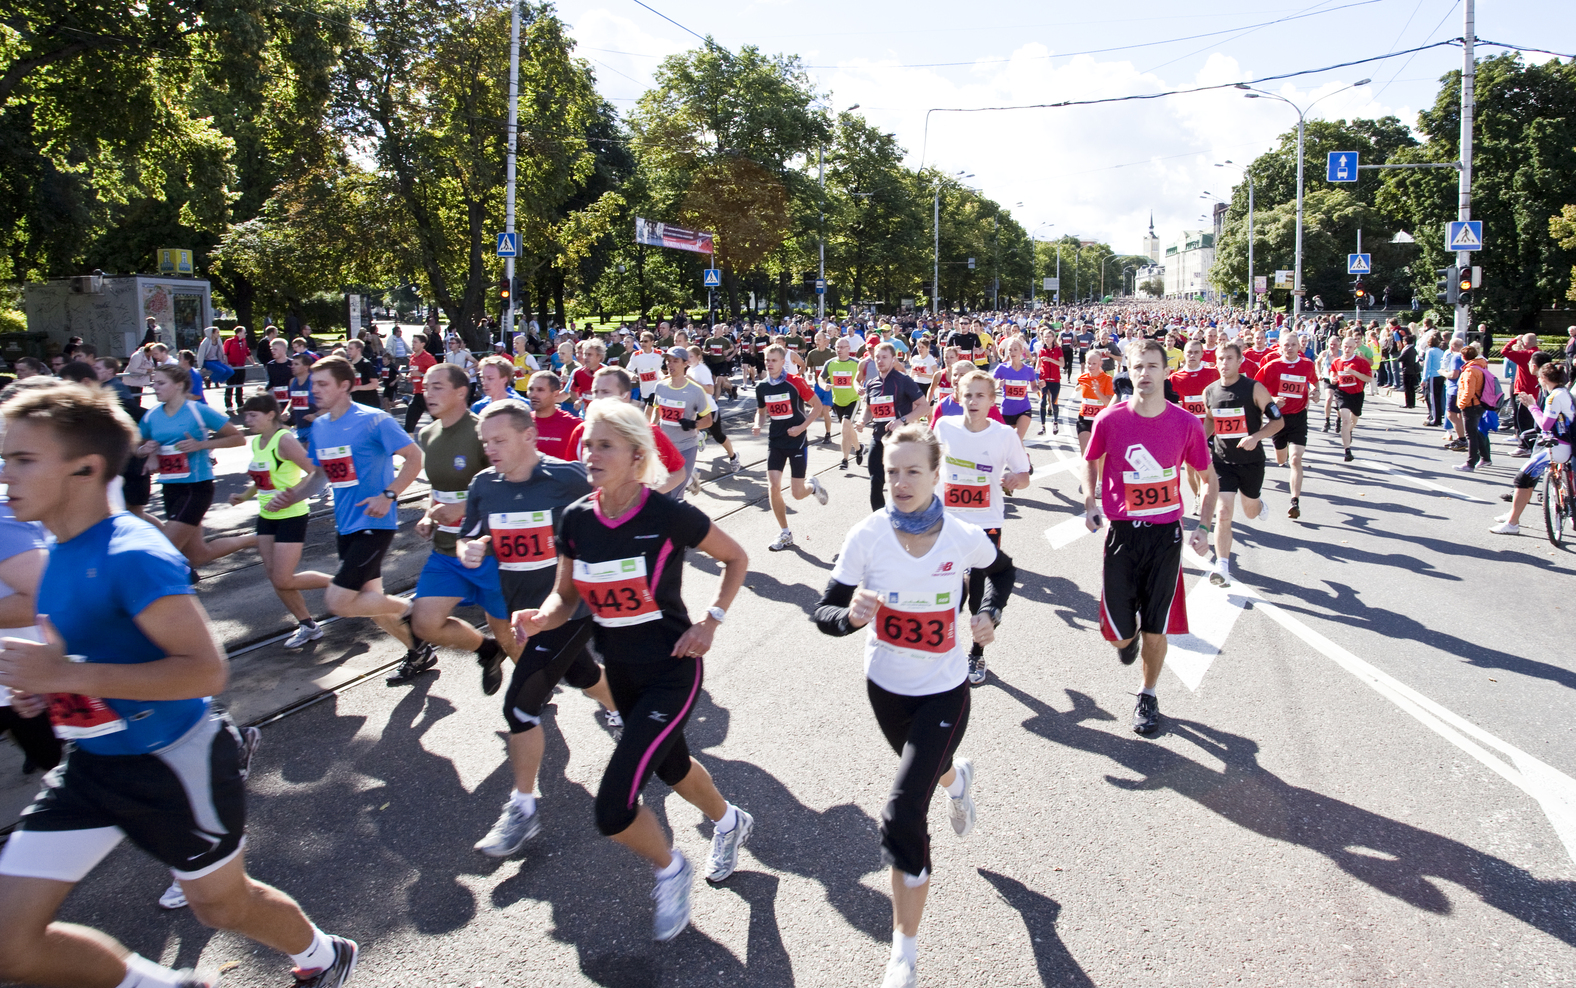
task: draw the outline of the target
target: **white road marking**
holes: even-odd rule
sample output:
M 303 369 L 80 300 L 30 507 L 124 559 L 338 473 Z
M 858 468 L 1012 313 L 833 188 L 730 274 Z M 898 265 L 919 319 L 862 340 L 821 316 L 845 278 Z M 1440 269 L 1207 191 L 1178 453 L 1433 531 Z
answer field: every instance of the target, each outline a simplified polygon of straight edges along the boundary
M 1382 471 L 1398 479 L 1410 482 L 1424 488 L 1444 493 L 1466 500 L 1478 503 L 1492 503 L 1486 500 L 1424 478 L 1407 469 L 1387 464 L 1364 460 L 1354 466 Z M 1343 458 L 1318 454 L 1305 454 L 1305 459 L 1334 464 L 1345 465 Z
M 1187 598 L 1189 634 L 1170 636 L 1165 667 L 1170 670 L 1192 691 L 1197 692 L 1212 661 L 1221 651 L 1252 593 L 1251 589 L 1234 584 L 1229 587 L 1217 587 L 1210 583 L 1207 575 L 1197 580 Z M 1211 568 L 1208 561 L 1188 548 L 1184 550 L 1185 556 L 1208 572 Z
M 1045 529 L 1045 535 L 1053 550 L 1058 550 L 1070 544 L 1085 535 L 1091 534 L 1088 529 L 1086 523 L 1087 513 L 1079 513 L 1078 515 Z

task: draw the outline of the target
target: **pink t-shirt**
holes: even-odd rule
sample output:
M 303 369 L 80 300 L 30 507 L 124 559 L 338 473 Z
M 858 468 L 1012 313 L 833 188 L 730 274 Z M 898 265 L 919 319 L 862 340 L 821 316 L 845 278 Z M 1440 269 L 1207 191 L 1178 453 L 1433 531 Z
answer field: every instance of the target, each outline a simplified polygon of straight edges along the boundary
M 1093 461 L 1105 455 L 1101 485 L 1102 508 L 1108 519 L 1169 523 L 1182 517 L 1181 483 L 1184 463 L 1201 472 L 1209 468 L 1211 461 L 1204 430 L 1198 418 L 1174 403 L 1166 402 L 1160 415 L 1148 419 L 1131 410 L 1129 401 L 1112 404 L 1095 418 L 1084 459 Z

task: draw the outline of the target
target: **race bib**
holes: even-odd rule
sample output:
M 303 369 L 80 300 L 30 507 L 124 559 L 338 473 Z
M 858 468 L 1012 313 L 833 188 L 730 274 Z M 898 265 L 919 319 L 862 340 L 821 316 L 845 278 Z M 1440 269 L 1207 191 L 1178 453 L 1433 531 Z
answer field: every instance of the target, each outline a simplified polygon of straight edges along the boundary
M 494 512 L 488 515 L 488 524 L 493 552 L 501 570 L 518 572 L 543 569 L 556 565 L 556 546 L 554 541 L 551 511 Z
M 293 411 L 307 411 L 309 408 L 309 395 L 305 392 L 290 393 L 290 406 Z
M 272 389 L 272 395 L 277 402 L 283 403 L 289 400 L 289 392 L 288 385 L 284 387 L 276 387 Z
M 712 344 L 709 349 L 712 356 L 717 357 L 721 357 L 725 350 L 725 346 L 721 344 Z
M 518 382 L 528 379 L 531 373 L 529 367 L 522 365 L 516 365 L 515 372 L 515 380 Z
M 639 372 L 639 377 L 640 383 L 643 388 L 649 385 L 655 385 L 659 377 L 659 372 L 654 370 L 643 370 Z
M 248 467 L 248 476 L 259 492 L 276 490 L 268 464 L 264 462 L 252 461 Z
M 188 455 L 173 445 L 160 445 L 158 455 L 158 471 L 161 481 L 165 482 L 182 480 L 191 477 Z
M 432 490 L 431 494 L 433 502 L 441 504 L 464 504 L 468 491 L 451 492 Z M 451 526 L 439 525 L 437 530 L 451 534 L 458 534 L 463 526 L 457 525 Z
M 1237 406 L 1232 408 L 1218 408 L 1213 410 L 1214 431 L 1217 436 L 1226 437 L 1242 437 L 1248 434 L 1245 409 Z
M 1305 376 L 1281 375 L 1279 382 L 1277 398 L 1298 399 L 1305 397 L 1307 393 L 1307 382 Z
M 892 422 L 895 418 L 895 398 L 888 396 L 878 396 L 868 399 L 873 421 L 880 423 Z
M 834 388 L 841 389 L 848 389 L 853 387 L 853 371 L 834 371 L 832 374 L 832 384 Z
M 1024 400 L 1027 396 L 1028 386 L 1026 382 L 1010 380 L 1004 383 L 1003 392 L 1005 400 Z
M 317 456 L 331 487 L 335 489 L 344 489 L 357 487 L 358 481 L 357 473 L 350 446 L 338 446 L 317 449 Z
M 1091 419 L 1095 418 L 1104 409 L 1105 405 L 1085 400 L 1080 404 L 1079 413 L 1079 418 Z
M 870 626 L 877 640 L 883 645 L 907 657 L 930 662 L 951 652 L 956 644 L 957 591 L 926 593 L 889 591 L 881 594 L 882 602 Z
M 1168 513 L 1179 509 L 1181 505 L 1180 478 L 1176 468 L 1170 467 L 1161 470 L 1158 474 L 1143 478 L 1137 471 L 1124 471 L 1122 475 L 1124 492 L 1124 503 L 1129 516 L 1144 517 Z
M 56 693 L 49 695 L 48 715 L 56 736 L 64 741 L 99 737 L 127 730 L 127 722 L 100 699 L 78 694 Z
M 1206 416 L 1207 410 L 1207 406 L 1202 395 L 1194 395 L 1192 396 L 1183 396 L 1183 407 L 1189 412 L 1202 419 Z
M 625 627 L 659 620 L 662 615 L 656 604 L 648 582 L 645 557 L 637 556 L 632 558 L 593 563 L 580 560 L 574 560 L 572 579 L 581 596 L 592 611 L 594 620 L 603 627 Z
M 1338 375 L 1338 384 L 1342 389 L 1353 388 L 1359 384 L 1355 374 L 1343 371 Z
M 793 407 L 791 397 L 784 395 L 769 395 L 766 399 L 766 409 L 771 420 L 786 420 L 793 418 Z
M 688 403 L 680 399 L 667 399 L 659 397 L 657 401 L 661 423 L 677 425 L 681 420 Z
M 992 477 L 979 471 L 971 464 L 954 464 L 948 463 L 943 499 L 945 507 L 965 511 L 981 511 L 989 508 Z

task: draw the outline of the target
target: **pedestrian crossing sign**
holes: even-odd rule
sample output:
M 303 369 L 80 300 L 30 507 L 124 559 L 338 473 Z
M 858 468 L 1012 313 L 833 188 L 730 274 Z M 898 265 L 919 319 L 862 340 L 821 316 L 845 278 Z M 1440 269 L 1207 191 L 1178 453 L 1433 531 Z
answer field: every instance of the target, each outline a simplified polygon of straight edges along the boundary
M 1348 254 L 1348 274 L 1366 274 L 1371 273 L 1371 255 L 1367 253 Z
M 721 283 L 721 274 L 720 269 L 709 268 L 703 270 L 703 287 L 710 288 L 720 287 Z
M 1447 223 L 1446 250 L 1452 252 L 1475 251 L 1481 249 L 1483 244 L 1482 233 L 1482 221 L 1454 221 Z

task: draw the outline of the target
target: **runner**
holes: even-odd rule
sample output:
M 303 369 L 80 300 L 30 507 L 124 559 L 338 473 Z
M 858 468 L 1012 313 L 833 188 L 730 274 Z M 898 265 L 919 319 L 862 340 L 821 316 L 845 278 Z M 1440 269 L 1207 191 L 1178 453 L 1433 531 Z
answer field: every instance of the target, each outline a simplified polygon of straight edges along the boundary
M 662 465 L 667 472 L 667 478 L 654 488 L 660 493 L 670 493 L 684 483 L 684 458 L 658 424 L 652 422 L 650 426 Z M 613 399 L 633 404 L 631 376 L 623 369 L 603 367 L 593 382 L 592 400 Z M 569 461 L 580 462 L 583 457 L 584 422 L 578 420 L 568 443 Z
M 281 421 L 280 406 L 271 395 L 256 395 L 242 403 L 241 412 L 245 426 L 254 434 L 250 441 L 251 457 L 248 472 L 252 483 L 242 492 L 230 496 L 229 503 L 235 505 L 256 497 L 259 503 L 256 531 L 257 548 L 264 570 L 279 599 L 298 623 L 297 629 L 283 643 L 286 648 L 298 648 L 323 637 L 323 631 L 313 619 L 300 591 L 326 589 L 332 577 L 316 571 L 296 572 L 301 559 L 308 522 L 308 499 L 314 486 L 321 485 L 306 449 Z
M 271 394 L 282 408 L 288 405 L 288 386 L 293 373 L 293 364 L 290 358 L 286 341 L 275 338 L 269 345 L 270 360 L 263 365 L 266 376 L 266 393 Z M 239 414 L 239 408 L 243 397 L 237 396 L 234 414 Z M 229 388 L 225 394 L 229 399 Z
M 411 339 L 412 352 L 407 369 L 412 391 L 404 422 L 404 431 L 413 437 L 422 416 L 426 411 L 424 392 L 425 373 L 439 361 L 436 355 L 429 350 L 429 336 L 414 333 Z
M 1317 385 L 1317 371 L 1313 362 L 1302 354 L 1298 335 L 1290 332 L 1281 335 L 1278 356 L 1271 359 L 1261 367 L 1258 378 L 1282 410 L 1282 428 L 1273 434 L 1277 464 L 1290 466 L 1288 518 L 1300 518 L 1300 500 L 1304 471 L 1304 454 L 1307 443 L 1307 420 L 1309 399 Z
M 805 483 L 808 457 L 808 442 L 805 434 L 821 411 L 821 402 L 803 378 L 785 372 L 786 349 L 774 344 L 766 352 L 767 375 L 755 387 L 758 410 L 751 436 L 760 436 L 763 421 L 768 423 L 769 431 L 767 473 L 770 506 L 781 530 L 779 537 L 767 548 L 774 552 L 794 548 L 795 544 L 787 521 L 785 500 L 782 493 L 782 474 L 785 464 L 790 470 L 793 496 L 797 501 L 813 495 L 822 506 L 828 503 L 828 492 L 816 476 Z
M 496 354 L 481 359 L 479 366 L 479 379 L 482 396 L 469 406 L 471 412 L 478 415 L 489 405 L 495 401 L 510 400 L 525 402 L 524 398 L 514 389 L 513 383 L 516 367 L 509 359 L 501 355 Z
M 822 381 L 827 385 L 831 395 L 832 411 L 840 426 L 841 469 L 847 470 L 850 451 L 858 449 L 862 461 L 862 448 L 856 439 L 854 416 L 859 400 L 859 388 L 855 381 L 860 365 L 852 356 L 852 341 L 847 337 L 839 337 L 834 344 L 835 357 L 822 366 Z
M 144 441 L 135 451 L 137 455 L 151 458 L 161 483 L 165 512 L 164 535 L 188 558 L 194 583 L 198 579 L 196 568 L 257 543 L 255 534 L 203 540 L 203 519 L 214 497 L 214 483 L 210 449 L 244 446 L 246 440 L 224 414 L 190 396 L 188 371 L 175 365 L 154 370 L 153 389 L 161 404 L 147 411 L 138 425 Z
M 649 403 L 654 388 L 665 372 L 665 358 L 655 347 L 655 337 L 649 332 L 641 334 L 639 350 L 629 357 L 627 368 L 636 379 L 636 385 L 633 394 L 636 400 Z
M 410 630 L 411 602 L 384 593 L 381 568 L 396 533 L 398 496 L 415 481 L 423 466 L 422 451 L 386 412 L 352 402 L 351 387 L 356 373 L 345 358 L 331 356 L 315 362 L 312 374 L 313 392 L 320 411 L 312 426 L 310 456 L 333 490 L 339 568 L 325 591 L 325 606 L 337 617 L 367 617 L 407 648 L 402 664 L 428 659 L 434 646 L 417 640 Z M 403 461 L 396 477 L 392 458 Z
M 1186 462 L 1206 476 L 1201 517 L 1214 517 L 1216 484 L 1202 423 L 1164 397 L 1165 347 L 1157 341 L 1145 340 L 1130 343 L 1128 363 L 1135 390 L 1133 397 L 1101 414 L 1095 421 L 1085 453 L 1086 526 L 1093 533 L 1107 517 L 1112 523 L 1105 542 L 1101 618 L 1102 635 L 1117 648 L 1119 660 L 1128 665 L 1143 653 L 1142 687 L 1133 715 L 1133 731 L 1145 736 L 1159 729 L 1159 715 L 1156 688 L 1168 647 L 1167 634 L 1187 634 L 1186 600 L 1182 584 L 1182 506 L 1179 469 Z M 1207 547 L 1205 527 L 1194 531 L 1190 544 L 1201 555 Z
M 824 427 L 824 433 L 821 440 L 823 444 L 831 444 L 832 414 L 832 394 L 829 388 L 822 387 L 823 378 L 821 372 L 823 366 L 837 357 L 836 351 L 828 347 L 828 337 L 824 331 L 818 331 L 814 337 L 814 347 L 805 356 L 805 366 L 804 377 L 810 384 L 819 403 L 819 417 Z
M 732 474 L 742 470 L 742 465 L 730 439 L 724 431 L 719 407 L 710 393 L 713 380 L 710 372 L 703 363 L 698 349 L 690 348 L 688 352 L 688 372 L 692 381 L 707 393 L 707 411 L 710 417 L 710 424 L 703 430 L 697 432 L 697 462 L 700 453 L 704 451 L 706 438 L 710 436 L 722 447 L 727 457 L 724 469 Z M 698 469 L 690 475 L 688 492 L 698 495 L 701 491 Z
M 310 355 L 298 354 L 291 358 L 292 377 L 286 387 L 289 425 L 296 430 L 296 438 L 306 449 L 310 449 L 310 426 L 318 412 L 312 393 L 311 378 L 311 369 L 314 362 Z
M 1021 441 L 1010 426 L 992 421 L 988 414 L 996 408 L 996 378 L 975 370 L 962 374 L 958 388 L 965 413 L 961 416 L 938 417 L 931 423 L 943 448 L 944 487 L 942 500 L 948 514 L 982 528 L 993 544 L 1000 548 L 1005 508 L 1003 493 L 1028 487 L 1033 469 Z M 968 678 L 972 687 L 983 683 L 987 675 L 983 644 L 975 642 L 969 651 Z M 970 614 L 978 614 L 984 594 L 985 572 L 973 569 L 968 579 L 968 605 Z
M 1059 434 L 1059 393 L 1063 376 L 1068 366 L 1067 353 L 1070 347 L 1058 345 L 1053 341 L 1047 341 L 1040 349 L 1037 368 L 1039 384 L 1041 425 L 1038 435 L 1045 435 L 1046 412 L 1048 404 L 1051 413 L 1052 435 Z
M 1087 452 L 1090 435 L 1095 418 L 1110 404 L 1115 393 L 1111 373 L 1115 366 L 1114 360 L 1109 356 L 1096 353 L 1091 359 L 1094 366 L 1081 372 L 1077 380 L 1079 392 L 1079 409 L 1076 422 L 1076 430 L 1081 453 Z
M 541 453 L 559 459 L 573 459 L 569 445 L 569 439 L 581 422 L 580 418 L 562 408 L 563 397 L 562 380 L 556 372 L 540 371 L 532 375 L 526 393 L 536 419 L 538 448 Z
M 1217 510 L 1215 535 L 1216 564 L 1208 579 L 1215 586 L 1229 586 L 1233 515 L 1236 497 L 1240 492 L 1244 517 L 1256 519 L 1263 508 L 1261 496 L 1265 467 L 1263 441 L 1280 432 L 1284 425 L 1282 413 L 1263 384 L 1239 372 L 1244 362 L 1240 345 L 1235 342 L 1220 343 L 1216 355 L 1220 378 L 1204 390 L 1211 446 L 1212 470 L 1216 482 Z M 1208 533 L 1208 524 L 1200 525 Z
M 1006 339 L 1003 345 L 1007 354 L 1006 360 L 995 367 L 993 377 L 998 381 L 1001 392 L 1001 411 L 1004 422 L 1016 431 L 1021 441 L 1026 435 L 1032 422 L 1033 404 L 1029 396 L 1030 390 L 1038 390 L 1038 373 L 1025 363 L 1027 348 L 1021 337 L 1014 336 Z
M 730 397 L 737 398 L 731 382 L 730 366 L 735 348 L 733 339 L 721 327 L 714 327 L 713 332 L 704 341 L 699 348 L 704 357 L 704 361 L 713 378 L 713 385 L 710 391 L 714 399 L 721 401 L 724 385 L 732 393 Z
M 703 682 L 703 658 L 746 576 L 749 560 L 743 549 L 696 508 L 650 491 L 661 472 L 648 424 L 636 410 L 623 403 L 596 401 L 588 412 L 585 463 L 594 492 L 564 510 L 555 540 L 559 554 L 555 588 L 539 608 L 516 611 L 512 622 L 522 641 L 564 626 L 585 599 L 593 614 L 595 646 L 605 661 L 609 687 L 625 725 L 600 784 L 595 803 L 597 829 L 649 861 L 656 874 L 654 936 L 659 941 L 671 940 L 688 925 L 693 867 L 672 844 L 650 808 L 639 804 L 639 794 L 653 773 L 715 823 L 707 880 L 720 883 L 736 870 L 739 851 L 753 831 L 753 818 L 721 797 L 706 769 L 689 754 L 683 732 Z M 705 619 L 692 626 L 681 593 L 685 551 L 692 546 L 723 563 L 722 583 Z
M 864 654 L 867 693 L 879 727 L 901 762 L 881 819 L 882 860 L 890 866 L 893 903 L 892 949 L 883 984 L 886 988 L 911 988 L 916 984 L 917 936 L 928 892 L 932 866 L 927 821 L 930 801 L 937 784 L 947 791 L 949 820 L 957 836 L 966 836 L 976 824 L 976 808 L 970 791 L 974 774 L 971 761 L 956 756 L 967 727 L 971 706 L 964 653 L 956 625 L 965 590 L 964 571 L 981 572 L 991 585 L 978 613 L 969 621 L 970 637 L 981 646 L 990 644 L 1013 587 L 1016 567 L 977 527 L 945 512 L 936 490 L 940 481 L 941 445 L 934 434 L 917 424 L 897 429 L 887 437 L 892 506 L 870 515 L 849 532 L 812 618 L 823 633 L 843 637 L 867 626 Z
M 655 399 L 651 408 L 651 421 L 658 423 L 685 459 L 685 486 L 694 475 L 699 443 L 697 429 L 710 426 L 706 391 L 699 385 L 688 380 L 689 350 L 676 345 L 667 352 L 667 378 L 657 384 L 653 392 Z M 683 491 L 683 486 L 673 492 L 676 498 L 682 501 Z
M 1205 350 L 1202 341 L 1196 339 L 1188 342 L 1183 348 L 1184 358 L 1183 366 L 1169 375 L 1168 380 L 1177 402 L 1187 411 L 1204 423 L 1207 417 L 1207 405 L 1203 397 L 1204 391 L 1221 377 L 1217 367 L 1205 364 L 1204 359 Z M 1199 507 L 1202 482 L 1202 475 L 1190 465 L 1186 468 L 1188 483 L 1195 499 L 1195 508 Z
M 1350 462 L 1354 459 L 1351 449 L 1352 436 L 1363 409 L 1365 386 L 1374 380 L 1372 365 L 1368 360 L 1358 355 L 1358 339 L 1354 334 L 1343 339 L 1341 356 L 1332 361 L 1330 367 L 1340 419 L 1340 432 L 1345 461 Z
M 883 464 L 883 439 L 889 428 L 896 428 L 911 421 L 923 421 L 929 413 L 930 406 L 923 390 L 896 365 L 896 350 L 889 342 L 876 345 L 873 356 L 874 372 L 869 374 L 865 386 L 865 412 L 857 428 L 861 433 L 867 424 L 874 424 L 869 454 L 870 500 L 873 510 L 881 510 L 886 503 L 883 491 L 887 475 Z
M 14 637 L 41 640 L 36 630 L 36 601 L 39 583 L 48 561 L 48 546 L 44 529 L 39 523 L 18 521 L 7 505 L 0 502 L 0 638 Z M 63 743 L 55 735 L 47 715 L 32 708 L 26 716 L 12 706 L 11 690 L 0 686 L 0 735 L 8 734 L 23 754 L 22 775 L 51 770 L 60 762 Z
M 19 394 L 0 408 L 6 423 L 3 480 L 17 519 L 42 522 L 57 539 L 36 596 L 43 643 L 9 637 L 0 643 L 0 684 L 10 688 L 19 712 L 35 714 L 47 707 L 57 732 L 73 741 L 71 748 L 0 853 L 0 979 L 73 988 L 207 986 L 192 971 L 174 971 L 128 950 L 100 931 L 53 921 L 66 896 L 125 837 L 170 868 L 201 923 L 232 930 L 293 957 L 299 987 L 338 988 L 351 978 L 359 949 L 353 941 L 319 931 L 290 897 L 248 876 L 244 858 L 245 793 L 240 767 L 247 760 L 240 731 L 209 699 L 226 685 L 227 661 L 186 578 L 187 561 L 155 530 L 130 514 L 110 512 L 107 487 L 129 454 L 136 432 L 107 392 L 59 385 Z

